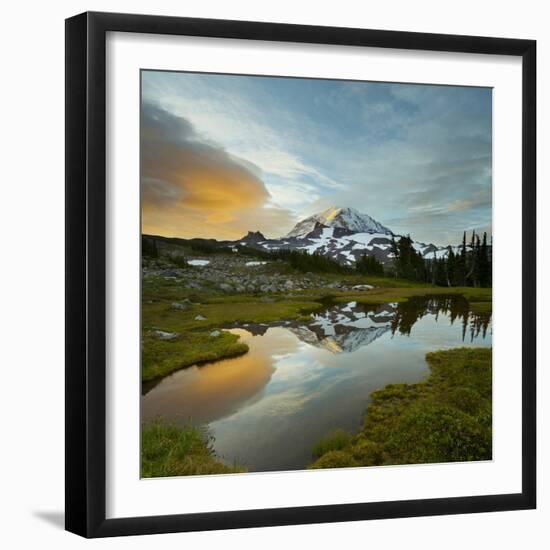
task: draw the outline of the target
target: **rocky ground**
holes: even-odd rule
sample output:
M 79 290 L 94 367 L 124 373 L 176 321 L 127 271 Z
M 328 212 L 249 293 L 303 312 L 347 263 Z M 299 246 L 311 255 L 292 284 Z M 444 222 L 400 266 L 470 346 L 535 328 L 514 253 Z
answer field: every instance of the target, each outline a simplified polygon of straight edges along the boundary
M 226 256 L 228 255 L 211 255 L 187 258 L 191 265 L 179 267 L 164 259 L 158 259 L 154 260 L 144 259 L 142 270 L 144 280 L 153 279 L 157 277 L 175 281 L 183 288 L 200 291 L 205 290 L 216 291 L 224 293 L 255 293 L 272 294 L 306 290 L 320 287 L 343 290 L 367 290 L 372 287 L 362 284 L 352 284 L 344 280 L 339 280 L 318 274 L 290 271 L 284 262 L 276 261 L 256 261 L 252 258 Z

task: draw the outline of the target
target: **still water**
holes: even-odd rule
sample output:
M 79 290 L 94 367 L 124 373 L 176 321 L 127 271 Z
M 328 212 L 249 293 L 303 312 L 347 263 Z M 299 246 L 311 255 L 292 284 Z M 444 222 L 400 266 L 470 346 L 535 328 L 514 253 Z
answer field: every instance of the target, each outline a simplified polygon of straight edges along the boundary
M 415 383 L 429 374 L 425 354 L 430 351 L 461 346 L 491 346 L 492 325 L 490 315 L 472 314 L 467 301 L 461 297 L 438 296 L 427 298 L 416 298 L 404 303 L 389 303 L 378 306 L 367 306 L 352 302 L 329 307 L 306 322 L 281 322 L 269 325 L 246 325 L 228 330 L 240 336 L 250 349 L 246 355 L 181 370 L 163 379 L 153 387 L 145 387 L 142 399 L 142 420 L 146 421 L 160 416 L 176 423 L 206 425 L 218 456 L 230 463 L 236 462 L 254 471 L 303 469 L 311 460 L 311 451 L 316 441 L 334 427 L 354 431 L 359 429 L 372 392 L 391 383 Z

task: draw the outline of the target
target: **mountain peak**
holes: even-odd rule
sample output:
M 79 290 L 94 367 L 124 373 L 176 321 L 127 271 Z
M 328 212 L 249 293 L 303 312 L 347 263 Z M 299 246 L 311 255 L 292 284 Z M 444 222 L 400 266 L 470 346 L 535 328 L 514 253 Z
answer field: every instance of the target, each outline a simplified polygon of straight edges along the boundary
M 317 223 L 329 227 L 338 228 L 343 229 L 352 233 L 379 233 L 391 235 L 394 234 L 390 230 L 366 214 L 363 214 L 352 208 L 348 207 L 333 206 L 321 212 L 313 215 L 297 223 L 291 232 L 286 235 L 287 238 L 296 237 L 304 237 L 314 229 Z
M 255 243 L 259 242 L 264 241 L 266 240 L 265 236 L 259 231 L 248 231 L 247 235 L 246 235 L 240 240 L 242 241 L 251 242 L 255 242 Z

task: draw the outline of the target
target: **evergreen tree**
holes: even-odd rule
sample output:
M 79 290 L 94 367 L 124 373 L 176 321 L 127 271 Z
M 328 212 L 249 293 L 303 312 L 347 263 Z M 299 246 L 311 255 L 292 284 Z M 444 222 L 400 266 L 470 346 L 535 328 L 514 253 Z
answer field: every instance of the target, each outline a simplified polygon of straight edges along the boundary
M 450 245 L 448 249 L 447 264 L 447 286 L 453 286 L 457 284 L 457 270 L 456 257 L 452 248 Z
M 463 238 L 461 248 L 459 253 L 456 258 L 456 279 L 455 284 L 458 286 L 465 286 L 466 284 L 466 246 L 466 232 L 463 232 Z
M 304 272 L 321 272 L 344 273 L 351 272 L 349 268 L 330 258 L 318 253 L 309 254 L 306 250 L 294 250 L 282 249 L 275 252 L 271 252 L 270 255 L 274 260 L 282 260 L 288 262 L 293 269 Z
M 466 255 L 465 257 L 466 265 L 465 286 L 473 286 L 473 281 L 472 276 L 474 268 L 473 254 L 474 244 L 475 232 L 473 232 L 468 246 L 466 249 Z
M 435 250 L 432 258 L 425 258 L 415 248 L 410 235 L 404 236 L 397 241 L 392 236 L 391 249 L 393 264 L 390 268 L 395 276 L 419 282 L 429 282 L 441 286 L 479 286 L 490 287 L 492 283 L 492 246 L 488 245 L 486 232 L 481 240 L 474 230 L 468 245 L 464 231 L 462 243 L 457 252 L 449 245 L 446 256 L 438 258 Z M 353 268 L 341 264 L 337 261 L 318 253 L 310 254 L 305 250 L 294 250 L 282 249 L 277 251 L 261 252 L 268 258 L 288 262 L 293 268 L 303 272 L 318 272 L 351 273 Z M 380 276 L 384 275 L 384 267 L 376 258 L 365 253 L 356 262 L 355 271 L 362 274 Z
M 491 265 L 488 247 L 487 242 L 487 235 L 484 231 L 482 242 L 479 248 L 479 282 L 480 286 L 484 287 L 488 287 L 492 285 L 492 280 Z
M 142 256 L 145 256 L 153 258 L 158 258 L 159 254 L 156 241 L 155 239 L 147 238 L 142 236 Z
M 391 243 L 390 247 L 391 253 L 393 257 L 393 265 L 394 263 L 393 272 L 395 278 L 396 276 L 397 279 L 398 273 L 397 266 L 399 258 L 399 249 L 395 240 L 394 236 L 392 235 Z
M 472 277 L 473 279 L 473 286 L 480 286 L 480 272 L 482 260 L 481 255 L 482 255 L 481 246 L 479 235 L 476 234 L 475 241 L 475 247 L 472 253 L 474 260 L 474 268 Z
M 356 269 L 359 273 L 367 275 L 375 275 L 380 276 L 384 275 L 384 271 L 383 266 L 374 256 L 369 256 L 365 253 L 356 263 Z
M 395 257 L 394 262 L 396 276 L 417 281 L 423 281 L 427 280 L 427 271 L 426 262 L 420 253 L 415 250 L 411 237 L 408 235 L 400 238 L 397 244 L 392 238 L 392 251 Z

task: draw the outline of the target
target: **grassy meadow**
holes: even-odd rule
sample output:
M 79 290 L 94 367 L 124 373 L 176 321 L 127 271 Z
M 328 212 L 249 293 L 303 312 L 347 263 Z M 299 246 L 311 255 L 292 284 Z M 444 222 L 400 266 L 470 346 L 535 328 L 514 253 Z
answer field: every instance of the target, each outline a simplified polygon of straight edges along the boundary
M 296 284 L 293 288 L 267 294 L 260 291 L 222 291 L 219 286 L 205 283 L 199 288 L 191 288 L 176 277 L 152 273 L 142 278 L 142 382 L 153 383 L 181 368 L 248 353 L 248 347 L 237 335 L 224 331 L 224 327 L 289 320 L 310 320 L 311 314 L 333 304 L 352 302 L 375 305 L 391 302 L 404 302 L 416 296 L 443 295 L 461 295 L 467 299 L 473 312 L 482 314 L 492 312 L 492 288 L 466 287 L 444 287 L 386 276 L 363 275 L 356 273 L 324 273 L 305 289 Z M 427 379 L 415 384 L 393 384 L 371 394 L 362 429 L 354 434 L 337 429 L 319 440 L 312 450 L 310 469 L 491 459 L 491 349 L 459 349 L 431 352 L 427 357 L 431 372 Z M 191 426 L 179 427 L 159 419 L 142 427 L 141 477 L 153 477 L 233 473 L 247 471 L 243 466 L 226 464 L 214 454 L 209 437 L 203 429 Z M 297 275 L 283 262 L 272 262 L 261 268 L 264 275 L 296 280 Z M 232 277 L 245 277 L 251 270 L 243 265 L 230 272 Z M 186 268 L 200 281 L 202 267 L 191 268 Z M 353 289 L 358 285 L 371 285 L 369 290 Z M 170 335 L 160 339 L 159 334 Z
M 352 274 L 323 274 L 323 286 L 270 294 L 268 298 L 261 292 L 251 293 L 247 292 L 233 293 L 221 292 L 215 288 L 199 290 L 182 287 L 177 281 L 160 276 L 144 277 L 142 292 L 142 381 L 151 381 L 188 366 L 235 356 L 246 353 L 248 347 L 239 341 L 239 337 L 220 330 L 224 327 L 249 323 L 268 323 L 283 320 L 308 320 L 311 314 L 324 308 L 331 303 L 342 303 L 352 301 L 374 305 L 390 302 L 403 302 L 414 296 L 459 294 L 468 299 L 473 311 L 490 312 L 492 296 L 491 288 L 453 287 L 445 288 L 428 284 L 421 284 L 403 279 Z M 277 262 L 268 268 L 289 277 L 293 277 L 285 264 Z M 157 329 L 177 335 L 169 340 L 159 339 L 156 334 Z M 376 288 L 366 291 L 352 290 L 355 285 L 370 285 Z M 347 286 L 346 291 L 330 287 L 336 281 Z M 196 273 L 200 275 L 200 266 Z

